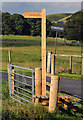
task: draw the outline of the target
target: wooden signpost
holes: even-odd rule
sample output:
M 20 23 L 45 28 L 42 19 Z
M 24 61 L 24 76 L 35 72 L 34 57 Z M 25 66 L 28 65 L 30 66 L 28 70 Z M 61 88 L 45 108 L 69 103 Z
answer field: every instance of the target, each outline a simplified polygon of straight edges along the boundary
M 23 16 L 26 18 L 41 18 L 42 20 L 42 49 L 41 47 L 42 51 L 41 49 L 42 53 L 42 95 L 44 95 L 45 97 L 46 93 L 46 9 L 42 9 L 42 12 L 24 12 Z

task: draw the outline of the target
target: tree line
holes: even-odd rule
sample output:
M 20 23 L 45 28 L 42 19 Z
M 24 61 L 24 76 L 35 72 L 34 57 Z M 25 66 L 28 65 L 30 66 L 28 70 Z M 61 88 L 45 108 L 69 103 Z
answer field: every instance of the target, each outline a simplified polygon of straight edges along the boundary
M 14 35 L 24 35 L 37 36 L 41 36 L 41 19 L 40 18 L 36 19 L 37 18 L 32 19 L 34 18 L 27 19 L 23 17 L 23 16 L 19 14 L 15 14 L 11 15 L 10 13 L 6 12 L 7 13 L 2 13 L 2 34 L 5 35 L 13 34 Z M 50 32 L 50 28 L 51 22 L 47 20 L 46 21 L 47 26 L 46 24 L 47 28 L 46 27 L 47 35 L 48 36 L 50 35 L 48 34 L 52 34 Z
M 29 18 L 27 19 L 23 17 L 23 16 L 19 14 L 15 14 L 11 15 L 10 13 L 6 12 L 7 13 L 2 12 L 2 34 L 5 35 L 11 35 L 9 34 L 16 35 L 22 35 L 37 36 L 41 36 L 41 19 L 38 18 L 38 19 Z M 83 12 L 81 9 L 81 11 L 74 14 L 69 18 L 68 18 L 66 23 L 65 24 L 65 28 L 64 32 L 58 32 L 58 37 L 62 37 L 63 39 L 63 37 L 70 40 L 77 40 L 82 41 L 82 36 L 83 22 L 82 20 L 83 16 Z M 52 23 L 48 20 L 46 18 L 46 31 L 47 37 L 55 37 L 56 35 L 55 31 L 51 31 L 51 27 Z M 58 23 L 57 24 L 58 26 Z

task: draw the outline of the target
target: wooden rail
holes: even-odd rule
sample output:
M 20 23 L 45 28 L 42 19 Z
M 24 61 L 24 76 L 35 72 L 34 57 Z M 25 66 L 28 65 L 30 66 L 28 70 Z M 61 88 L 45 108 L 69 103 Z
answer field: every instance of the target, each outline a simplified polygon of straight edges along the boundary
M 82 65 L 81 72 L 82 70 L 81 74 L 83 75 L 83 54 L 81 55 L 71 55 L 59 54 L 51 54 L 51 69 L 50 67 L 51 71 L 51 74 L 55 74 L 55 62 L 56 58 L 55 60 L 54 55 L 55 57 L 59 56 L 64 57 L 70 57 L 70 59 L 69 62 L 70 60 L 69 65 L 69 72 L 71 75 L 72 71 L 72 57 L 77 57 L 82 59 Z M 47 65 L 47 67 L 48 67 L 48 66 Z
M 53 54 L 56 56 L 66 57 L 70 57 L 69 69 L 69 73 L 72 73 L 72 57 L 75 57 L 82 58 L 82 64 L 83 66 L 83 54 L 81 55 L 71 55 L 59 54 Z M 82 66 L 82 71 L 81 73 L 83 76 L 83 68 Z
M 58 56 L 69 57 L 78 57 L 83 58 L 83 55 L 71 55 L 59 54 L 55 54 L 53 55 Z

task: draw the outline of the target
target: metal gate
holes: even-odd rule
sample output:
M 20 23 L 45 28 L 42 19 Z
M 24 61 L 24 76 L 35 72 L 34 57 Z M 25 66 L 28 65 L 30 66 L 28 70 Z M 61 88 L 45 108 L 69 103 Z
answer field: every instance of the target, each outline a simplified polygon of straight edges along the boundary
M 21 67 L 14 65 L 10 64 L 9 67 L 9 89 L 10 97 L 17 101 L 21 103 L 29 102 L 32 103 L 32 95 L 34 95 L 34 69 L 32 69 Z

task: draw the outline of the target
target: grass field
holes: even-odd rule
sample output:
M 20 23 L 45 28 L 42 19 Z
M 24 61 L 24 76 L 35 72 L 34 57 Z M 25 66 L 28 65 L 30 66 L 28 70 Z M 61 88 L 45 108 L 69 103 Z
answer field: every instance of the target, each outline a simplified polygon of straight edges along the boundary
M 8 82 L 4 81 L 2 83 L 2 119 L 5 120 L 12 120 L 10 119 L 19 120 L 23 120 L 21 119 L 30 120 L 37 120 L 35 119 L 42 120 L 48 120 L 46 119 L 51 120 L 51 119 L 62 120 L 82 120 L 83 118 L 83 108 L 82 101 L 80 99 L 71 97 L 70 100 L 72 103 L 76 103 L 77 104 L 79 108 L 78 111 L 73 111 L 71 110 L 70 112 L 63 110 L 65 109 L 60 110 L 56 110 L 55 113 L 52 114 L 48 112 L 46 108 L 40 104 L 35 107 L 33 104 L 25 103 L 24 105 L 17 102 L 9 97 L 9 93 Z M 59 105 L 62 107 L 63 107 L 63 104 Z M 1 80 L 0 83 L 1 85 Z
M 2 36 L 3 39 L 2 44 L 2 71 L 7 71 L 8 59 L 8 50 L 11 50 L 11 56 L 12 64 L 13 64 L 24 67 L 31 68 L 40 67 L 41 65 L 41 46 L 40 46 L 41 44 L 40 37 L 36 37 L 22 36 Z M 79 78 L 80 80 L 81 76 L 81 58 L 73 58 L 73 64 L 72 73 L 73 73 L 70 77 L 69 70 L 69 57 L 56 57 L 55 62 L 56 63 L 55 66 L 55 73 L 60 75 L 61 76 L 65 77 L 65 76 L 73 78 Z M 64 40 L 62 40 L 58 39 L 57 49 L 56 53 L 59 54 L 66 54 L 77 55 L 81 55 L 81 48 L 80 44 L 75 45 L 75 44 L 73 45 L 69 43 L 71 42 L 69 41 L 66 42 L 70 44 L 65 45 L 64 44 Z M 53 38 L 47 38 L 47 52 L 50 51 L 52 51 L 54 54 L 55 46 L 55 39 Z
M 60 105 L 62 108 L 61 110 L 56 110 L 54 114 L 49 113 L 45 107 L 40 104 L 35 107 L 34 105 L 30 104 L 26 104 L 26 103 L 23 105 L 15 101 L 9 97 L 9 93 L 8 82 L 4 81 L 2 81 L 2 116 L 3 120 L 12 120 L 10 119 L 19 120 L 23 119 L 28 120 L 36 120 L 34 119 L 43 120 L 49 120 L 53 119 L 60 120 L 82 120 L 83 118 L 83 101 L 80 99 L 73 97 L 74 96 L 68 96 L 69 97 L 70 97 L 70 101 L 77 104 L 79 108 L 78 111 L 66 111 L 63 109 L 63 105 L 63 104 Z M 33 68 L 41 66 L 41 42 L 39 37 L 20 36 L 3 36 L 2 47 L 2 71 L 8 72 L 7 71 L 7 65 L 9 64 L 8 59 L 8 51 L 11 50 L 11 56 L 12 64 L 28 68 Z M 55 67 L 55 73 L 63 77 L 74 78 L 81 78 L 81 59 L 79 58 L 73 58 L 73 73 L 71 74 L 68 73 L 69 67 L 69 57 L 56 57 L 55 62 L 56 62 Z M 81 48 L 80 44 L 75 45 L 70 44 L 70 41 L 68 41 L 68 45 L 64 45 L 64 41 L 59 39 L 58 38 L 57 53 L 58 54 L 68 54 L 77 55 L 81 55 Z M 54 54 L 55 46 L 55 39 L 53 39 L 49 38 L 48 40 L 47 38 L 47 52 L 51 50 Z M 58 94 L 60 95 L 64 95 L 64 94 L 60 93 Z M 66 93 L 65 95 L 67 96 L 68 95 Z M 1 82 L 0 80 L 0 84 L 1 86 Z

